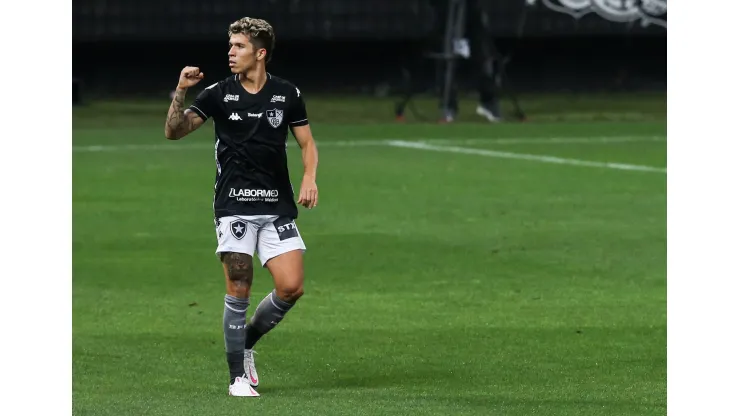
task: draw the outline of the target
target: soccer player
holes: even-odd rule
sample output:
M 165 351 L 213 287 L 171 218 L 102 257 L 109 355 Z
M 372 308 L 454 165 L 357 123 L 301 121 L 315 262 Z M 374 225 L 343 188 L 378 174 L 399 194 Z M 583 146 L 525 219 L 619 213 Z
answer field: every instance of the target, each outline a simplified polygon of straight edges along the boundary
M 214 200 L 214 219 L 218 244 L 216 252 L 222 262 L 226 281 L 226 290 L 223 320 L 226 356 L 230 374 L 229 394 L 235 396 L 259 396 L 255 389 L 260 382 L 255 367 L 253 349 L 256 342 L 279 323 L 303 294 L 303 255 L 306 248 L 295 223 L 298 213 L 287 165 L 287 136 L 289 127 L 301 149 L 304 172 L 297 203 L 309 209 L 317 206 L 318 194 L 316 182 L 318 154 L 308 122 L 302 94 L 293 84 L 266 72 L 266 64 L 272 56 L 275 40 L 273 28 L 264 20 L 245 17 L 229 25 L 228 59 L 232 75 L 203 89 L 189 108 L 182 110 L 186 91 L 205 77 L 198 67 L 184 67 L 165 124 L 166 139 L 178 140 L 201 126 L 209 117 L 214 120 L 216 174 Z M 275 289 L 260 302 L 248 323 L 246 317 L 253 275 L 253 256 L 255 252 L 272 276 Z

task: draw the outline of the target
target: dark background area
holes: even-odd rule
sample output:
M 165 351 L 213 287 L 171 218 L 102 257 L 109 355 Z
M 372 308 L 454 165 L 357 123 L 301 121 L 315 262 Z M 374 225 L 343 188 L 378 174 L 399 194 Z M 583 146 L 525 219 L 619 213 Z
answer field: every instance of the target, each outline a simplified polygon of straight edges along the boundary
M 224 1 L 205 3 L 193 1 L 171 1 L 75 0 L 73 7 L 73 75 L 82 82 L 84 94 L 97 97 L 160 96 L 175 87 L 180 70 L 187 65 L 196 65 L 214 82 L 229 75 L 227 63 L 228 24 L 242 16 L 264 17 L 276 27 L 277 43 L 273 60 L 268 66 L 268 71 L 291 80 L 306 91 L 328 93 L 395 94 L 403 87 L 403 69 L 411 74 L 418 89 L 434 91 L 435 62 L 423 56 L 426 52 L 440 51 L 443 26 L 433 11 L 431 0 L 324 0 Z M 539 5 L 526 8 L 524 0 L 483 0 L 483 5 L 490 17 L 490 35 L 502 54 L 511 58 L 506 68 L 510 81 L 508 85 L 522 92 L 609 92 L 666 91 L 666 29 L 656 25 L 643 26 L 638 22 L 611 22 L 593 13 L 578 19 Z M 469 62 L 462 62 L 462 88 L 473 89 L 476 83 Z

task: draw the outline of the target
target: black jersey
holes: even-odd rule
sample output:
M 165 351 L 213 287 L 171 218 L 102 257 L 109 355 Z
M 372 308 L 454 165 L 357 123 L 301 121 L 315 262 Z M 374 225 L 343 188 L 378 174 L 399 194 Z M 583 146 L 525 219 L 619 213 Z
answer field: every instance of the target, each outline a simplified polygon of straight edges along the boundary
M 199 94 L 189 108 L 205 120 L 210 117 L 214 119 L 216 172 L 214 203 L 215 218 L 234 215 L 278 215 L 296 218 L 298 213 L 287 165 L 287 142 L 288 128 L 308 124 L 304 101 L 299 90 L 291 83 L 268 73 L 266 83 L 258 93 L 252 94 L 245 90 L 236 75 L 209 86 Z

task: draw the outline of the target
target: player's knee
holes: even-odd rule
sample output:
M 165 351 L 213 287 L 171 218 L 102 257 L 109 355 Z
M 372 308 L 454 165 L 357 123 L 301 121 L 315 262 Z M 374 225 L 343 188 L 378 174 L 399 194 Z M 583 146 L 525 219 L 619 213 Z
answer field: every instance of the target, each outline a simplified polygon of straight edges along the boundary
M 301 284 L 288 284 L 276 289 L 276 294 L 280 299 L 290 303 L 294 303 L 304 294 L 303 285 Z

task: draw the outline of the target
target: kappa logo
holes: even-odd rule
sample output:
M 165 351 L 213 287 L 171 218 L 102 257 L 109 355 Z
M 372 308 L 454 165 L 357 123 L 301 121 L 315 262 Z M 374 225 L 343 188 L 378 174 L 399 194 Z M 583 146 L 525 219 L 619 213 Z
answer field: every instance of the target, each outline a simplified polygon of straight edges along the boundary
M 616 22 L 629 22 L 640 21 L 645 28 L 651 24 L 667 27 L 667 0 L 541 0 L 545 6 L 555 11 L 569 14 L 577 19 L 593 12 L 605 19 Z M 537 0 L 525 0 L 527 4 L 533 5 Z
M 227 118 L 230 120 L 237 121 L 241 121 L 242 119 L 237 113 L 233 113 Z
M 225 102 L 232 101 L 238 101 L 239 99 L 239 95 L 226 94 L 223 101 Z
M 221 229 L 221 222 L 220 220 L 216 220 L 216 228 L 218 239 L 219 240 L 221 239 L 223 235 L 223 231 Z
M 275 109 L 271 109 L 273 110 L 267 110 L 266 112 L 267 118 L 269 122 L 272 127 L 277 128 L 281 123 L 283 119 L 283 110 Z
M 232 235 L 238 240 L 240 240 L 246 235 L 246 231 L 247 225 L 245 221 L 241 220 L 235 220 L 231 222 L 230 227 Z
M 279 95 L 273 95 L 273 96 L 270 102 L 285 102 L 285 96 Z

